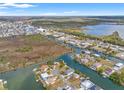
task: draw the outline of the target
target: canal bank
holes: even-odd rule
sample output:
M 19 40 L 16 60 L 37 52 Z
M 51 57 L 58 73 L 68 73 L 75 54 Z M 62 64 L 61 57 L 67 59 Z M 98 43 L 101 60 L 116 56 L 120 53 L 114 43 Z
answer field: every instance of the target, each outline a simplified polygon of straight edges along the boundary
M 8 81 L 7 85 L 8 89 L 19 90 L 19 89 L 22 90 L 42 90 L 44 89 L 43 86 L 35 81 L 35 76 L 32 70 L 33 70 L 33 69 L 38 67 L 38 64 L 34 64 L 36 65 L 32 65 L 24 68 L 20 68 L 15 71 L 6 72 L 1 74 L 0 73 L 0 78 Z M 96 73 L 96 72 L 84 66 L 73 60 L 72 55 L 70 54 L 64 54 L 57 58 L 58 60 L 63 59 L 68 66 L 70 66 L 70 67 L 80 71 L 81 72 L 85 74 L 89 77 L 91 78 L 89 79 L 97 85 L 106 90 L 124 90 L 124 87 L 118 85 L 114 83 L 110 80 L 108 78 L 104 78 Z M 82 49 L 79 48 L 70 44 L 69 44 L 65 46 L 73 48 L 76 53 L 80 53 Z M 124 62 L 123 60 L 120 60 L 113 57 L 105 56 L 111 59 L 109 60 L 113 60 L 117 62 L 118 61 Z M 62 44 L 62 42 L 60 43 L 59 41 L 59 44 Z
M 8 89 L 13 90 L 11 89 L 16 90 L 20 90 L 18 89 L 23 90 L 21 89 L 26 90 L 42 90 L 44 89 L 42 85 L 36 82 L 35 77 L 35 76 L 32 70 L 33 70 L 33 69 L 38 67 L 38 64 L 34 64 L 36 65 L 32 65 L 25 68 L 20 68 L 15 71 L 12 71 L 0 74 L 0 78 L 8 81 L 7 85 Z M 108 78 L 104 78 L 96 73 L 96 72 L 80 64 L 74 60 L 73 60 L 72 56 L 73 58 L 72 54 L 64 54 L 57 58 L 57 60 L 61 60 L 60 59 L 64 60 L 67 65 L 74 69 L 78 70 L 83 73 L 87 75 L 87 76 L 91 78 L 89 79 L 97 85 L 106 90 L 124 90 L 124 87 L 118 85 L 114 83 L 110 80 Z M 78 49 L 77 51 L 79 51 Z
M 66 64 L 72 68 L 73 68 L 80 71 L 81 72 L 85 74 L 89 77 L 90 77 L 90 80 L 102 88 L 106 90 L 124 90 L 124 87 L 118 85 L 114 83 L 110 80 L 108 78 L 104 78 L 98 74 L 94 71 L 80 64 L 74 60 L 73 61 L 73 57 L 72 59 L 69 54 L 66 54 L 61 56 L 57 59 L 61 59 L 64 60 Z

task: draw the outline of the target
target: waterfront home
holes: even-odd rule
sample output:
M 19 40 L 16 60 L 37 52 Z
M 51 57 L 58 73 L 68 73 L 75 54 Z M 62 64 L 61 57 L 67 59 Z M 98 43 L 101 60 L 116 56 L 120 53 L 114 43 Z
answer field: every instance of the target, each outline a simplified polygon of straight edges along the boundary
M 89 62 L 90 61 L 86 58 L 82 58 L 80 62 L 81 64 L 85 64 Z
M 103 72 L 103 75 L 109 77 L 111 74 L 115 72 L 116 71 L 110 68 L 109 68 L 104 71 L 106 72 Z
M 70 68 L 66 70 L 64 74 L 67 76 L 69 76 L 73 74 L 74 72 L 74 70 Z
M 109 43 L 105 43 L 101 42 L 100 46 L 103 48 L 107 48 L 111 45 Z
M 93 56 L 100 57 L 100 55 L 98 54 L 92 54 L 95 55 Z
M 96 63 L 92 65 L 91 68 L 91 69 L 96 70 L 102 66 L 102 64 L 100 63 Z
M 65 37 L 63 36 L 57 39 L 60 40 L 64 41 L 65 39 Z
M 80 54 L 76 54 L 76 56 L 75 54 L 76 58 L 80 58 L 81 57 Z
M 112 44 L 110 48 L 115 51 L 118 51 L 119 50 L 119 46 L 113 45 Z
M 44 80 L 45 80 L 49 77 L 48 73 L 45 72 L 45 73 L 40 74 L 41 78 Z
M 64 86 L 58 88 L 57 90 L 73 90 L 73 87 L 68 85 L 64 85 Z
M 51 85 L 55 83 L 57 79 L 57 76 L 53 76 L 51 77 L 50 77 L 44 81 L 49 85 Z
M 50 75 L 47 73 L 43 73 L 39 76 L 41 76 L 41 78 L 47 85 L 55 83 L 55 80 L 58 78 L 56 76 Z
M 83 50 L 82 53 L 91 54 L 91 52 L 87 50 Z
M 58 75 L 59 73 L 60 72 L 56 69 L 55 68 L 52 72 L 53 75 Z
M 36 29 L 41 32 L 46 32 L 47 30 L 42 28 L 38 28 L 40 29 Z
M 81 76 L 75 73 L 73 73 L 73 75 L 75 78 L 79 78 Z
M 119 49 L 119 50 L 124 52 L 124 47 L 120 47 L 120 45 L 118 49 Z
M 115 63 L 114 70 L 117 71 L 123 68 L 124 66 L 124 64 L 122 63 L 117 63 L 116 65 Z
M 67 85 L 62 89 L 65 90 L 73 90 L 73 88 L 71 86 Z
M 82 86 L 80 87 L 86 90 L 89 90 L 87 89 L 91 90 L 90 89 L 95 90 L 95 86 L 96 87 L 94 83 L 93 83 L 89 80 L 86 80 L 82 81 L 80 86 Z
M 40 70 L 44 72 L 47 71 L 48 67 L 49 69 L 48 65 L 44 64 L 42 66 L 41 64 Z
M 116 56 L 122 59 L 124 59 L 124 52 L 120 52 L 116 54 Z
M 75 70 L 67 66 L 64 62 L 65 61 L 61 61 L 59 62 L 54 62 L 54 64 L 53 65 L 49 65 L 48 64 L 48 69 L 44 71 L 41 71 L 41 67 L 45 69 L 45 67 L 47 67 L 46 65 L 41 65 L 37 71 L 35 71 L 36 75 L 37 75 L 38 81 L 40 81 L 46 89 L 59 89 L 70 90 L 79 89 L 82 81 L 86 80 L 86 78 L 83 74 L 81 78 L 81 74 L 79 74 L 75 73 Z
M 80 45 L 84 48 L 88 48 L 86 47 L 93 45 L 89 43 L 85 41 L 86 42 L 82 42 Z

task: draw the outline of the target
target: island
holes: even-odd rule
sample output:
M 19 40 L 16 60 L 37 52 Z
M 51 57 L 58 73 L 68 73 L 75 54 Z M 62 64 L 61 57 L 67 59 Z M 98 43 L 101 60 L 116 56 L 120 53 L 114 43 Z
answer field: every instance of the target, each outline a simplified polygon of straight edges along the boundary
M 43 64 L 33 70 L 36 76 L 36 81 L 42 84 L 45 88 L 45 89 L 54 90 L 76 90 L 78 89 L 81 90 L 79 89 L 84 90 L 99 90 L 103 89 L 101 88 L 95 84 L 90 80 L 88 79 L 90 78 L 86 77 L 86 75 L 76 70 L 75 70 L 68 66 L 66 64 L 63 60 L 61 60 L 57 62 L 56 61 L 49 65 L 47 64 Z

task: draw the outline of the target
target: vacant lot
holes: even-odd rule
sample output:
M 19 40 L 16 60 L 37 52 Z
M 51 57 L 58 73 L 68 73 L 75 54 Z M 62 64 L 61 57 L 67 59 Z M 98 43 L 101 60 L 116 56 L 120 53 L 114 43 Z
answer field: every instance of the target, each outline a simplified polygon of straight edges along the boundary
M 13 70 L 19 67 L 24 67 L 28 65 L 36 63 L 43 62 L 49 59 L 51 59 L 62 54 L 66 52 L 68 52 L 71 50 L 69 49 L 68 49 L 62 46 L 56 44 L 55 42 L 47 40 L 46 38 L 38 34 L 37 35 L 21 36 L 12 37 L 4 38 L 0 39 L 0 72 L 2 72 L 6 71 Z

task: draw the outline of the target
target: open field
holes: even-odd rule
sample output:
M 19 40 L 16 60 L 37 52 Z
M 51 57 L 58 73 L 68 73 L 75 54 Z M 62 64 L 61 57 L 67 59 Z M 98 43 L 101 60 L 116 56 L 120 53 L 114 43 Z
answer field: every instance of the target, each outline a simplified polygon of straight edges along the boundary
M 4 38 L 0 39 L 0 72 L 8 71 L 10 70 L 14 70 L 19 67 L 24 67 L 28 65 L 30 65 L 32 64 L 46 61 L 66 52 L 68 52 L 71 50 L 69 49 L 68 49 L 62 46 L 58 45 L 54 42 L 48 40 L 44 37 L 38 34 L 37 35 L 21 36 L 12 37 Z

